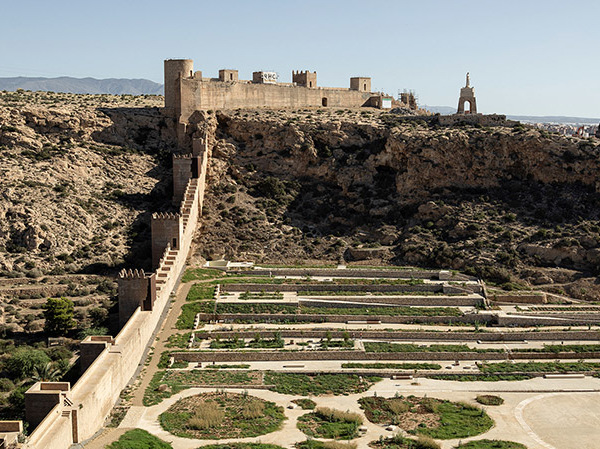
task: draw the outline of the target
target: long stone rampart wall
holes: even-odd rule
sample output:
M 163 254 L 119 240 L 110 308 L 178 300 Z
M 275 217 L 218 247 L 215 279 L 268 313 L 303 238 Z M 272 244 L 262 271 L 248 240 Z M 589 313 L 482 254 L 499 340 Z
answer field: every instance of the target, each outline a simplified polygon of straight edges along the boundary
M 196 78 L 184 78 L 180 80 L 181 98 L 181 116 L 186 121 L 196 110 L 211 109 L 253 108 L 261 107 L 282 108 L 319 107 L 323 106 L 332 107 L 356 108 L 369 105 L 373 93 L 340 88 L 309 88 L 287 84 L 258 84 L 245 81 L 231 82 L 208 81 Z
M 552 360 L 561 359 L 572 360 L 600 358 L 600 353 L 596 352 L 588 353 L 498 353 L 494 352 L 486 353 L 464 352 L 419 352 L 375 353 L 349 350 L 345 351 L 323 351 L 314 350 L 310 351 L 221 351 L 199 352 L 185 352 L 171 353 L 176 361 L 197 362 L 246 362 L 269 361 L 317 361 L 321 360 L 354 361 L 358 360 L 379 361 L 397 360 L 402 361 L 437 361 L 468 360 L 472 361 L 483 360 L 496 361 L 513 359 L 514 360 Z
M 135 375 L 139 368 L 148 347 L 166 311 L 170 296 L 184 269 L 186 260 L 201 211 L 207 170 L 208 150 L 204 152 L 198 179 L 190 180 L 186 188 L 180 211 L 183 222 L 183 232 L 180 246 L 178 251 L 167 246 L 155 273 L 157 278 L 156 296 L 151 310 L 136 309 L 114 340 L 114 344 L 107 344 L 105 348 L 91 364 L 66 396 L 71 404 L 59 403 L 36 428 L 31 434 L 24 446 L 29 449 L 66 449 L 74 442 L 80 442 L 90 438 L 102 427 L 106 418 L 119 397 L 120 393 Z
M 325 338 L 329 337 L 339 339 L 348 336 L 353 339 L 359 338 L 366 339 L 377 339 L 393 341 L 440 341 L 444 342 L 455 341 L 509 342 L 536 341 L 547 341 L 551 342 L 568 341 L 600 341 L 600 332 L 587 331 L 525 332 L 416 332 L 404 331 L 400 332 L 374 331 L 365 330 L 361 331 L 352 330 L 342 331 L 336 329 L 326 330 L 295 330 L 267 331 L 255 329 L 247 329 L 246 332 L 240 330 L 232 331 L 198 332 L 195 339 L 205 338 L 210 339 L 227 339 L 236 336 L 240 337 L 253 338 L 258 335 L 265 339 L 273 338 L 277 334 L 284 338 Z

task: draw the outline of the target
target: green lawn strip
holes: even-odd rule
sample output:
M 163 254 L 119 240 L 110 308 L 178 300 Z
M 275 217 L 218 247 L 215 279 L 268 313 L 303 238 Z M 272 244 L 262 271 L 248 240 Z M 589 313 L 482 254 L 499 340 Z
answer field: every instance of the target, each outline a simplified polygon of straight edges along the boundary
M 420 345 L 404 343 L 371 342 L 370 342 L 364 342 L 365 352 L 386 353 L 426 352 L 453 352 L 498 353 L 504 352 L 504 349 L 481 349 L 471 348 L 467 345 L 446 344 Z
M 441 365 L 432 363 L 387 363 L 383 362 L 373 363 L 369 363 L 352 362 L 348 363 L 343 363 L 342 368 L 376 369 L 387 369 L 410 370 L 439 370 L 442 368 Z
M 309 284 L 328 285 L 334 286 L 339 285 L 400 285 L 407 286 L 424 285 L 423 279 L 399 279 L 383 278 L 379 279 L 357 278 L 339 278 L 329 281 L 316 281 L 308 276 L 300 279 L 296 278 L 268 277 L 270 276 L 232 276 L 212 282 L 226 285 L 234 283 L 247 284 L 293 285 L 305 285 Z
M 215 301 L 199 301 L 187 303 L 182 306 L 181 312 L 177 320 L 176 325 L 177 329 L 189 329 L 193 328 L 195 318 L 196 314 L 201 313 L 213 313 L 214 309 Z
M 600 363 L 586 362 L 517 362 L 513 363 L 507 362 L 500 362 L 498 363 L 485 363 L 480 365 L 480 371 L 484 373 L 511 373 L 515 372 L 520 373 L 558 373 L 581 372 L 588 372 L 600 370 Z
M 365 416 L 372 422 L 383 424 L 394 424 L 402 426 L 406 424 L 406 420 L 413 421 L 417 416 L 430 415 L 436 415 L 440 422 L 428 428 L 426 422 L 414 421 L 414 429 L 407 429 L 407 433 L 420 434 L 437 439 L 446 439 L 463 438 L 478 435 L 490 429 L 494 424 L 492 419 L 480 408 L 461 402 L 453 402 L 426 397 L 420 398 L 413 396 L 406 397 L 384 398 L 372 396 L 360 398 L 359 403 L 365 412 Z
M 432 374 L 427 376 L 427 378 L 438 380 L 466 382 L 475 381 L 486 381 L 490 382 L 505 381 L 519 381 L 532 379 L 534 376 L 526 374 L 486 374 L 482 375 L 470 374 L 462 374 L 458 375 L 446 374 Z
M 440 445 L 438 443 L 427 437 L 422 436 L 417 439 L 407 438 L 399 434 L 394 435 L 394 436 L 387 438 L 380 437 L 380 439 L 369 444 L 369 446 L 375 449 L 441 449 Z
M 404 316 L 463 316 L 462 312 L 457 307 L 410 307 L 406 306 L 390 307 L 378 307 L 374 306 L 356 307 L 349 307 L 345 308 L 339 307 L 316 307 L 300 306 L 300 314 L 348 315 L 361 315 Z
M 255 292 L 245 291 L 238 296 L 240 300 L 283 300 L 283 294 L 279 292 L 267 292 L 263 291 L 259 292 Z
M 151 381 L 144 394 L 143 402 L 146 407 L 160 403 L 164 399 L 169 397 L 181 391 L 195 386 L 216 385 L 261 385 L 262 374 L 257 371 L 238 371 L 204 370 L 162 370 L 155 373 Z M 169 388 L 160 392 L 159 386 L 164 384 Z
M 357 414 L 322 408 L 317 408 L 315 412 L 303 415 L 298 418 L 297 427 L 308 436 L 320 438 L 349 440 L 355 438 L 358 434 L 358 428 L 362 423 L 362 418 Z
M 284 340 L 277 334 L 273 339 L 264 339 L 259 336 L 257 336 L 249 342 L 245 342 L 243 338 L 241 339 L 237 336 L 225 340 L 215 339 L 211 341 L 210 346 L 211 349 L 231 349 L 252 348 L 256 349 L 260 348 L 271 349 L 284 348 Z
M 494 406 L 498 406 L 503 404 L 504 403 L 504 399 L 498 396 L 492 395 L 478 395 L 476 398 L 476 402 L 483 405 Z
M 542 348 L 529 348 L 517 349 L 514 351 L 523 352 L 542 352 L 561 353 L 572 352 L 577 353 L 596 352 L 600 352 L 600 344 L 567 344 L 565 345 L 546 345 Z
M 210 300 L 214 298 L 215 287 L 211 285 L 199 284 L 195 284 L 191 286 L 185 301 Z
M 316 405 L 316 404 L 313 400 L 306 398 L 301 398 L 290 401 L 298 405 L 301 409 L 306 410 L 311 410 L 315 409 Z
M 254 437 L 270 433 L 279 429 L 285 417 L 283 408 L 272 402 L 263 400 L 250 395 L 225 392 L 217 392 L 213 393 L 206 393 L 181 399 L 160 415 L 159 420 L 163 429 L 179 437 L 198 439 L 217 439 Z
M 278 373 L 269 371 L 265 373 L 264 382 L 267 385 L 274 385 L 274 391 L 284 394 L 301 395 L 319 395 L 328 394 L 341 395 L 364 392 L 374 383 L 382 379 L 374 376 L 363 376 L 362 381 L 360 376 L 352 374 L 318 374 L 312 375 L 289 373 Z
M 204 368 L 207 369 L 217 369 L 215 370 L 222 369 L 246 369 L 250 368 L 250 364 L 216 364 L 214 365 L 208 365 Z
M 415 432 L 437 439 L 450 439 L 470 437 L 484 433 L 494 426 L 494 421 L 480 408 L 461 403 L 455 403 L 447 401 L 443 401 L 439 404 L 437 412 L 441 417 L 441 425 L 436 428 L 420 428 Z
M 466 293 L 449 293 L 425 291 L 389 291 L 383 292 L 375 291 L 373 292 L 357 291 L 319 290 L 302 290 L 297 292 L 297 296 L 376 296 L 434 296 L 438 295 L 449 296 L 466 296 Z
M 349 442 L 333 441 L 323 441 L 311 439 L 308 439 L 302 442 L 295 443 L 295 448 L 300 449 L 356 449 L 357 446 L 356 443 Z
M 108 445 L 106 449 L 172 449 L 171 444 L 163 441 L 144 430 L 140 429 L 133 429 L 126 432 L 116 441 Z
M 179 348 L 186 349 L 188 345 L 189 340 L 191 336 L 191 332 L 186 332 L 186 333 L 170 335 L 167 342 L 165 346 L 168 348 Z
M 182 278 L 182 282 L 186 283 L 195 280 L 208 280 L 216 278 L 222 277 L 226 274 L 223 271 L 214 269 L 204 268 L 191 268 L 186 270 Z
M 285 449 L 280 446 L 264 443 L 226 443 L 224 444 L 215 444 L 203 446 L 197 449 Z
M 516 442 L 496 440 L 489 440 L 486 439 L 482 440 L 477 440 L 462 444 L 456 448 L 458 449 L 528 449 L 525 445 Z

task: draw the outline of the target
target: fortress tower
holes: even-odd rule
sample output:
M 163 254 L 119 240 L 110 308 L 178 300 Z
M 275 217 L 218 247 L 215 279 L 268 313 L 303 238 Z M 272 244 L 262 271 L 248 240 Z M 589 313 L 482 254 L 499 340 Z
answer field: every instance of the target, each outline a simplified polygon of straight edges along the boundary
M 371 77 L 351 77 L 350 80 L 350 90 L 354 90 L 362 92 L 371 92 Z
M 476 101 L 474 92 L 474 88 L 470 86 L 470 76 L 467 71 L 466 78 L 466 86 L 461 89 L 459 101 L 458 106 L 457 114 L 476 114 L 477 112 Z M 465 112 L 465 103 L 469 103 L 469 110 Z
M 181 93 L 179 80 L 185 78 L 193 77 L 193 60 L 189 59 L 170 59 L 164 61 L 164 83 L 165 105 L 165 109 L 170 116 L 180 113 L 181 105 Z
M 317 87 L 317 71 L 312 72 L 308 71 L 292 71 L 292 82 L 300 86 L 311 88 Z

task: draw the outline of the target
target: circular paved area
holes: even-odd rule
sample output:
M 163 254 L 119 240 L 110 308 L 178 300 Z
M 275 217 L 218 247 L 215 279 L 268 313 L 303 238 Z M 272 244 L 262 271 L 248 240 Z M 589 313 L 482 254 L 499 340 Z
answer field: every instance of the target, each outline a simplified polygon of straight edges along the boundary
M 521 424 L 538 443 L 544 449 L 597 449 L 600 445 L 600 393 L 576 393 L 574 394 L 542 394 L 526 400 L 520 403 L 516 410 L 516 415 Z

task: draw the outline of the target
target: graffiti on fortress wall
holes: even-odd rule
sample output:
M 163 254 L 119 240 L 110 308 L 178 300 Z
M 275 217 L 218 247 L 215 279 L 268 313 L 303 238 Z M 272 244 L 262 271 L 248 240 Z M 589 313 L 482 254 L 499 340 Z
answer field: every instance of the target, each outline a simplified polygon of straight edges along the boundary
M 66 449 L 74 443 L 79 443 L 91 437 L 101 428 L 123 389 L 128 385 L 136 373 L 165 312 L 171 295 L 183 271 L 198 221 L 202 211 L 208 162 L 210 151 L 206 140 L 195 138 L 191 154 L 173 158 L 187 161 L 185 167 L 177 170 L 174 162 L 174 187 L 179 206 L 178 213 L 154 214 L 152 218 L 152 257 L 155 270 L 151 273 L 136 269 L 122 271 L 118 278 L 119 304 L 119 318 L 123 326 L 118 336 L 91 336 L 81 342 L 81 367 L 83 374 L 72 388 L 69 382 L 37 382 L 25 393 L 26 417 L 32 431 L 23 447 L 33 449 Z
M 237 70 L 224 69 L 219 71 L 219 78 L 204 78 L 201 71 L 194 71 L 193 60 L 165 60 L 164 64 L 165 108 L 167 115 L 183 123 L 187 123 L 191 115 L 197 110 L 216 109 L 268 107 L 276 108 L 323 107 L 335 107 L 352 108 L 365 107 L 388 108 L 400 104 L 392 97 L 379 92 L 371 92 L 371 77 L 351 77 L 349 88 L 317 87 L 317 73 L 308 71 L 292 72 L 292 83 L 281 83 L 277 81 L 277 76 L 270 72 L 254 72 L 251 80 L 240 80 Z

